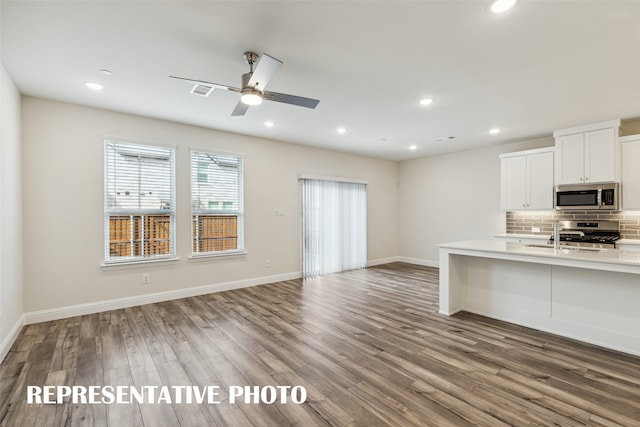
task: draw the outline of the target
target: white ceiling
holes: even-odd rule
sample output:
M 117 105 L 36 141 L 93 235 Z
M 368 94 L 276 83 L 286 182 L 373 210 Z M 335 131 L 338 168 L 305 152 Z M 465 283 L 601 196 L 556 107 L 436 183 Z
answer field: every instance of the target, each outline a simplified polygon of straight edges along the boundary
M 397 160 L 551 135 L 552 130 L 611 119 L 640 117 L 640 1 L 549 1 L 521 0 L 514 9 L 500 16 L 486 12 L 487 1 L 139 1 L 1 1 L 1 61 L 23 94 L 181 122 L 255 136 Z M 216 89 L 207 99 L 189 93 L 191 84 L 167 78 L 171 74 L 239 87 L 241 74 L 249 71 L 242 54 L 248 50 L 268 53 L 284 62 L 267 89 L 321 100 L 315 111 L 269 101 L 250 109 L 244 117 L 230 117 L 239 94 Z M 105 84 L 103 92 L 91 92 L 82 83 L 93 80 Z M 435 103 L 425 108 L 417 103 L 423 97 L 432 97 Z M 503 129 L 497 136 L 488 133 L 494 126 Z M 339 136 L 335 128 L 346 126 L 347 132 Z M 263 126 L 267 119 L 277 123 L 273 128 Z M 100 69 L 111 69 L 112 75 L 101 74 Z M 407 149 L 412 143 L 419 147 L 414 152 Z M 454 140 L 436 141 L 454 135 Z

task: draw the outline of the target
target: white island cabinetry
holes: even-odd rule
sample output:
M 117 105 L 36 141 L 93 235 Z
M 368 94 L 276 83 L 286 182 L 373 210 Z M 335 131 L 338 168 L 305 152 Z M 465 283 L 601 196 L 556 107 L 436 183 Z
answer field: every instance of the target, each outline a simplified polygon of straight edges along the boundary
M 574 250 L 533 247 L 516 243 L 494 240 L 449 243 L 440 245 L 440 314 L 451 315 L 459 311 L 467 311 L 633 354 L 640 355 L 640 311 L 636 308 L 640 298 L 640 250 L 578 251 Z

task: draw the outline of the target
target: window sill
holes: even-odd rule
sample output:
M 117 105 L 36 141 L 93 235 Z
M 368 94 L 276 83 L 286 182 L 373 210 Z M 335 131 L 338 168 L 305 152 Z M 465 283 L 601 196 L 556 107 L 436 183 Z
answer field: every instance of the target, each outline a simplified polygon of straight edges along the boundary
M 143 265 L 147 265 L 151 264 L 162 263 L 175 262 L 181 259 L 177 257 L 171 257 L 169 258 L 150 259 L 144 260 L 137 260 L 117 262 L 105 263 L 101 264 L 101 269 L 106 270 L 115 269 L 119 269 L 135 267 Z
M 210 259 L 222 258 L 237 257 L 243 257 L 248 253 L 245 249 L 240 251 L 234 251 L 215 253 L 198 254 L 189 256 L 189 260 L 197 262 L 198 261 L 202 261 Z

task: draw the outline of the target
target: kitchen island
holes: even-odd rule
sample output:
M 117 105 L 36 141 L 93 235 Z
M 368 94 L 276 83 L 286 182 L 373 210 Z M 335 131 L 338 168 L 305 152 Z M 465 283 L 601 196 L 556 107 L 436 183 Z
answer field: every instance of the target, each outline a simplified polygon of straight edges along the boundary
M 439 310 L 441 314 L 452 315 L 459 311 L 467 311 L 640 356 L 640 251 L 623 249 L 595 250 L 562 249 L 495 240 L 471 240 L 440 245 L 440 279 Z

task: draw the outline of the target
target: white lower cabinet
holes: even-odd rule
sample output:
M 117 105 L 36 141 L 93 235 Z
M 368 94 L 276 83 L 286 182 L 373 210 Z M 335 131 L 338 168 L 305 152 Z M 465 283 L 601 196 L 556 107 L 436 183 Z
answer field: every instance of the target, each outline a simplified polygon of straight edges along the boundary
M 553 210 L 554 160 L 554 153 L 552 148 L 541 149 L 510 153 L 500 155 L 501 163 L 501 206 L 503 210 Z

